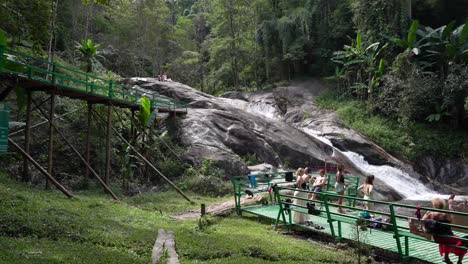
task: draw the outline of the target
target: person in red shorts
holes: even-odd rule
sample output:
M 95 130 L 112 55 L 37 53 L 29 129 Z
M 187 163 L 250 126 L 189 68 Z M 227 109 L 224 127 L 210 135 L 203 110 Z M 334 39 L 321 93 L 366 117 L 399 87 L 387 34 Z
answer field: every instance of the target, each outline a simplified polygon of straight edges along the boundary
M 468 250 L 458 247 L 462 245 L 462 241 L 458 239 L 458 236 L 453 234 L 450 226 L 444 225 L 440 225 L 442 226 L 438 232 L 432 235 L 435 242 L 439 243 L 439 251 L 442 257 L 444 255 L 444 262 L 448 263 L 452 263 L 449 257 L 449 254 L 452 253 L 458 256 L 458 260 L 457 264 L 461 264 L 464 257 Z M 449 214 L 442 212 L 434 212 L 428 211 L 422 218 L 423 221 L 431 219 L 441 223 L 450 224 L 452 221 L 451 217 Z M 441 198 L 436 198 L 432 200 L 433 208 L 442 210 L 446 210 L 447 206 L 445 200 Z

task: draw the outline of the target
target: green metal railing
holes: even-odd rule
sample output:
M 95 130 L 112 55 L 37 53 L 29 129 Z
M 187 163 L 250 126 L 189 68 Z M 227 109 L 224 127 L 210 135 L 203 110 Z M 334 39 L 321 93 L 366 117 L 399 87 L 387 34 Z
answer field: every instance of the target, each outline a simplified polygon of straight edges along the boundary
M 39 58 L 31 56 L 27 54 L 13 50 L 0 44 L 0 72 L 12 74 L 49 84 L 104 97 L 110 99 L 138 105 L 140 98 L 144 96 L 149 98 L 153 109 L 162 109 L 172 111 L 186 111 L 188 106 L 171 98 L 154 93 L 145 93 L 131 87 L 117 83 L 112 80 L 109 80 L 65 66 Z
M 240 200 L 241 196 L 246 194 L 243 190 L 248 189 L 254 193 L 258 193 L 267 192 L 268 188 L 272 187 L 272 184 L 281 184 L 288 183 L 292 184 L 295 182 L 295 178 L 292 182 L 285 181 L 285 176 L 287 172 L 276 172 L 274 173 L 268 173 L 254 174 L 238 176 L 234 176 L 231 180 L 233 185 L 235 200 L 235 207 L 238 214 L 240 214 L 241 210 L 241 204 Z M 256 186 L 251 185 L 252 180 L 248 177 L 255 177 Z M 274 197 L 270 189 L 270 201 L 273 201 Z
M 233 185 L 235 198 L 235 204 L 237 212 L 241 213 L 241 207 L 240 200 L 241 196 L 245 194 L 244 190 L 248 189 L 254 193 L 265 192 L 274 184 L 295 184 L 296 180 L 294 175 L 293 181 L 286 181 L 285 176 L 287 172 L 276 172 L 274 173 L 266 173 L 235 176 L 231 179 Z M 350 197 L 357 197 L 358 193 L 357 189 L 359 185 L 360 180 L 358 176 L 350 175 L 345 175 L 345 183 L 347 186 L 345 194 Z M 327 174 L 327 183 L 324 188 L 323 193 L 333 193 L 334 191 L 336 179 L 334 174 Z M 255 187 L 251 186 L 251 181 L 249 177 L 254 177 L 257 183 Z M 348 205 L 356 206 L 356 201 L 348 198 Z M 270 194 L 270 201 L 272 201 L 276 198 Z M 318 172 L 314 172 L 313 174 L 318 174 Z M 295 172 L 288 172 L 291 173 Z
M 8 144 L 8 140 L 9 120 L 9 109 L 7 104 L 5 103 L 0 103 L 0 154 L 5 153 L 7 152 Z
M 282 199 L 287 198 L 316 203 L 321 205 L 319 210 L 323 213 L 320 217 L 326 218 L 329 225 L 332 236 L 338 239 L 342 239 L 342 223 L 346 223 L 356 225 L 357 220 L 361 218 L 355 214 L 349 213 L 343 214 L 333 211 L 332 208 L 340 207 L 348 209 L 360 211 L 364 209 L 346 205 L 341 205 L 331 202 L 331 197 L 335 200 L 339 198 L 349 199 L 359 202 L 370 202 L 379 205 L 379 211 L 375 210 L 366 210 L 370 213 L 389 218 L 389 222 L 366 219 L 367 223 L 379 223 L 383 226 L 388 226 L 384 230 L 375 230 L 390 233 L 395 241 L 396 247 L 401 260 L 409 260 L 411 256 L 410 242 L 415 244 L 419 240 L 434 243 L 436 242 L 414 233 L 409 229 L 408 220 L 414 218 L 414 212 L 419 208 L 415 206 L 374 200 L 369 200 L 361 198 L 322 192 L 316 192 L 294 189 L 286 187 L 274 186 L 274 192 L 275 198 L 278 202 L 279 210 L 276 220 L 276 226 L 280 223 L 280 218 L 288 229 L 293 225 L 290 213 L 285 214 L 286 210 L 292 210 L 307 214 L 307 208 L 303 206 L 287 202 Z M 468 239 L 466 235 L 468 234 L 468 226 L 444 223 L 443 224 L 451 227 L 458 236 L 456 240 L 463 242 L 465 246 L 457 246 L 450 244 L 451 247 L 464 249 L 468 249 Z M 320 196 L 320 200 L 313 200 L 306 198 L 295 197 L 289 194 L 282 194 L 281 191 L 297 191 L 309 194 L 315 193 Z M 426 211 L 446 213 L 452 216 L 468 217 L 468 213 L 436 209 L 434 208 L 419 207 L 422 212 Z M 454 236 L 444 235 L 440 235 L 437 237 L 449 237 L 454 240 Z M 431 247 L 426 250 L 433 250 Z M 337 223 L 336 229 L 334 223 Z M 285 205 L 289 205 L 287 209 Z

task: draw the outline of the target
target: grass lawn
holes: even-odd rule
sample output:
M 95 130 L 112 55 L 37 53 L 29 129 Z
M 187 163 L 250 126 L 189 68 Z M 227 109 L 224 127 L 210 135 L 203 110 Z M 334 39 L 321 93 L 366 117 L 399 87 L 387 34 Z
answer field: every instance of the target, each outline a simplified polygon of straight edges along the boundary
M 273 231 L 272 225 L 257 222 L 255 217 L 240 217 L 234 216 L 223 218 L 208 217 L 200 223 L 198 219 L 180 221 L 169 218 L 170 215 L 198 207 L 200 203 L 212 203 L 232 198 L 208 198 L 189 194 L 198 205 L 191 205 L 175 192 L 145 194 L 123 199 L 123 201 L 115 202 L 101 192 L 89 191 L 76 194 L 77 198 L 68 199 L 57 191 L 45 191 L 12 180 L 0 172 L 0 263 L 149 263 L 157 231 L 161 228 L 174 230 L 177 250 L 181 263 L 345 263 L 354 263 L 355 261 L 348 251 L 338 251 L 313 244 L 304 240 L 279 234 Z

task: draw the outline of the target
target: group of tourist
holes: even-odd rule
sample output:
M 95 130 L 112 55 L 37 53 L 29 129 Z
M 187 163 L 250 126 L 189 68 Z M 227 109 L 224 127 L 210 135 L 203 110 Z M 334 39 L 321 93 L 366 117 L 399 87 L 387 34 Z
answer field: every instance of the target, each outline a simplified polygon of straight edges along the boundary
M 435 233 L 429 234 L 425 231 L 422 231 L 410 218 L 409 226 L 410 232 L 432 239 L 439 244 L 439 252 L 444 258 L 444 262 L 448 263 L 452 263 L 449 257 L 450 252 L 458 256 L 458 264 L 462 264 L 463 257 L 468 252 L 459 246 L 466 246 L 468 243 L 460 240 L 458 236 L 453 233 L 449 225 L 443 225 L 452 223 L 452 218 L 450 214 L 443 212 L 433 212 L 429 211 L 423 217 L 419 216 L 421 223 L 433 220 L 442 223 L 443 228 Z M 294 199 L 293 204 L 304 208 L 308 208 L 308 199 L 314 200 L 318 198 L 319 194 L 324 188 L 328 181 L 325 170 L 320 170 L 318 175 L 311 175 L 311 168 L 299 168 L 296 172 L 296 190 L 294 193 Z M 468 209 L 468 201 L 456 204 L 454 200 L 455 195 L 451 195 L 447 201 L 441 198 L 433 198 L 432 205 L 434 209 L 445 210 Z M 369 200 L 373 200 L 374 186 L 374 175 L 367 175 L 364 184 L 360 185 L 357 189 L 362 195 L 364 200 Z M 344 166 L 338 165 L 335 177 L 335 190 L 338 195 L 344 195 L 348 185 L 345 181 Z M 307 223 L 307 215 L 294 210 L 293 217 L 293 223 Z M 337 202 L 338 206 L 338 212 L 343 214 L 345 213 L 341 206 L 344 197 L 339 197 Z M 363 203 L 365 210 L 373 211 L 373 203 L 369 201 Z M 313 191 L 312 193 L 304 192 L 303 190 Z
M 159 74 L 158 77 L 158 81 L 165 82 L 172 82 L 172 79 L 169 77 L 168 76 L 166 73 L 162 73 L 164 74 Z
M 312 175 L 310 168 L 299 168 L 296 172 L 296 187 L 301 190 L 308 190 L 314 192 L 309 194 L 297 190 L 294 195 L 295 197 L 308 198 L 314 200 L 318 197 L 318 193 L 322 191 L 328 181 L 324 168 L 320 170 L 317 176 Z M 338 195 L 344 195 L 345 191 L 348 186 L 345 182 L 344 167 L 343 165 L 338 165 L 337 168 L 335 183 L 335 190 Z M 366 178 L 365 183 L 361 185 L 357 188 L 358 191 L 362 191 L 364 200 L 372 200 L 374 187 L 374 175 L 368 175 Z M 341 206 L 344 198 L 340 197 L 337 202 L 339 206 L 338 212 L 344 214 L 345 212 Z M 364 202 L 364 207 L 368 210 L 372 210 L 373 206 L 371 202 Z M 295 199 L 295 203 L 304 206 L 305 200 Z M 300 222 L 302 215 L 300 214 L 295 214 L 295 218 Z

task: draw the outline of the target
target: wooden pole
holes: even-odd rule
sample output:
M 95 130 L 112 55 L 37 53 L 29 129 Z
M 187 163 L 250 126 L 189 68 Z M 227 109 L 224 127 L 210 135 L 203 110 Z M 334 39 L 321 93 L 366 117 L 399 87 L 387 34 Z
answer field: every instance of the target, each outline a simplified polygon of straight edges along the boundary
M 101 178 L 94 170 L 89 163 L 80 153 L 74 146 L 67 138 L 58 128 L 55 124 L 53 124 L 53 128 L 66 143 L 75 153 L 85 165 L 90 172 L 91 172 L 104 188 L 115 200 L 119 200 L 115 194 L 112 191 L 104 182 Z M 37 107 L 37 108 L 47 120 L 47 116 L 43 110 L 39 107 Z
M 48 174 L 52 176 L 53 168 L 53 124 L 54 118 L 55 98 L 55 92 L 52 92 L 50 104 L 49 119 L 49 134 L 48 155 Z M 48 178 L 46 180 L 46 189 L 49 189 L 49 185 Z
M 107 110 L 107 122 L 106 147 L 106 151 L 105 170 L 105 182 L 108 186 L 110 179 L 110 172 L 111 172 L 110 168 L 111 148 L 111 143 L 110 141 L 112 128 L 111 124 L 111 120 L 112 114 L 111 116 L 112 111 L 112 107 L 109 105 Z
M 92 113 L 91 114 L 92 108 L 92 104 L 88 103 L 87 123 L 87 127 L 86 144 L 85 157 L 86 155 L 86 163 L 89 164 L 90 164 L 90 147 L 91 133 Z M 89 178 L 89 174 L 90 170 L 87 166 L 86 168 L 85 175 L 85 182 L 87 182 Z
M 193 202 L 171 181 L 166 177 L 153 165 L 142 155 L 138 152 L 136 148 L 127 141 L 116 129 L 112 127 L 112 129 L 116 135 L 134 151 L 136 155 L 140 158 L 147 164 L 155 171 L 172 187 L 187 200 L 193 204 Z M 104 118 L 94 111 L 93 112 L 96 116 L 102 120 L 104 120 Z
M 34 160 L 29 154 L 18 145 L 10 138 L 8 138 L 9 143 L 15 148 L 26 158 L 30 161 L 32 165 L 33 165 L 44 175 L 48 178 L 48 180 L 67 196 L 69 198 L 73 198 L 73 196 L 71 192 L 70 192 L 51 176 L 45 169 L 41 167 L 41 165 Z
M 55 118 L 56 120 L 61 119 L 66 116 L 74 113 L 79 111 L 83 109 L 84 108 L 80 108 L 73 111 L 67 113 Z M 48 120 L 41 122 L 34 125 L 32 125 L 30 129 L 32 129 L 40 126 L 45 124 L 49 122 Z M 9 134 L 9 136 L 12 136 L 20 133 L 24 131 L 25 131 L 24 127 L 23 129 L 20 129 Z
M 28 91 L 27 94 L 27 102 L 26 117 L 25 138 L 25 152 L 30 155 L 30 141 L 31 121 L 31 112 L 32 112 L 31 108 L 32 92 Z M 24 157 L 23 166 L 23 170 L 22 179 L 25 183 L 30 181 L 29 170 L 28 159 Z

